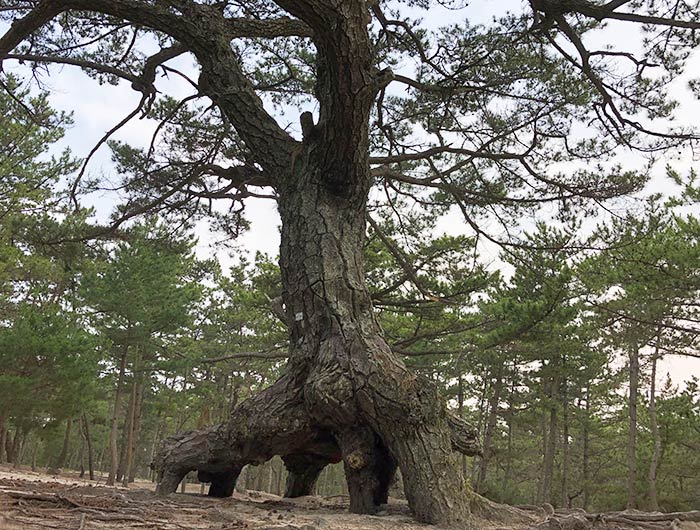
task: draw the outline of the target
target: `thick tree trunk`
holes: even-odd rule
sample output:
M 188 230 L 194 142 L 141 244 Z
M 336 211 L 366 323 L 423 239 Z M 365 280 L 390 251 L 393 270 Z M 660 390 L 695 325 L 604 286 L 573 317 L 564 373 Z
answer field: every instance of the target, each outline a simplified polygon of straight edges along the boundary
M 628 493 L 627 508 L 631 509 L 636 508 L 637 504 L 636 486 L 637 470 L 637 458 L 636 454 L 637 440 L 637 415 L 639 372 L 639 348 L 635 346 L 630 350 L 629 357 L 629 381 L 629 432 L 627 448 L 628 473 L 627 482 Z
M 656 406 L 656 377 L 658 354 L 658 344 L 652 360 L 651 377 L 649 396 L 649 408 L 650 424 L 654 445 L 654 449 L 651 460 L 649 470 L 649 508 L 653 511 L 658 511 L 659 509 L 657 490 L 657 471 L 661 453 L 661 440 L 658 425 Z
M 387 498 L 388 484 L 397 466 L 401 469 L 406 497 L 416 517 L 422 521 L 452 525 L 467 521 L 472 493 L 460 475 L 453 446 L 472 448 L 474 440 L 459 440 L 469 429 L 456 417 L 450 418 L 434 385 L 410 372 L 390 349 L 377 322 L 364 278 L 363 248 L 366 228 L 366 203 L 370 188 L 368 123 L 375 95 L 389 77 L 371 68 L 374 50 L 367 28 L 366 3 L 336 1 L 331 9 L 303 9 L 298 2 L 279 0 L 278 4 L 313 27 L 317 54 L 319 118 L 315 125 L 310 113 L 301 114 L 303 142 L 290 142 L 266 122 L 250 127 L 234 117 L 247 141 L 264 148 L 275 140 L 280 150 L 267 157 L 272 170 L 282 173 L 275 185 L 282 222 L 280 260 L 284 305 L 290 337 L 290 358 L 284 374 L 276 383 L 236 408 L 227 424 L 179 436 L 166 442 L 156 459 L 160 493 L 171 493 L 188 470 L 199 469 L 201 479 L 211 479 L 210 495 L 230 494 L 243 464 L 262 463 L 276 454 L 296 463 L 308 461 L 309 468 L 290 469 L 290 482 L 297 491 L 309 491 L 322 464 L 343 460 L 353 512 L 372 512 Z M 240 85 L 235 71 L 223 68 L 221 58 L 231 56 L 231 46 L 212 43 L 215 49 L 195 50 L 202 67 L 200 82 L 222 106 L 234 110 L 244 102 L 245 93 L 230 90 Z
M 364 282 L 361 251 L 365 232 L 364 200 L 348 197 L 342 201 L 322 183 L 304 183 L 302 178 L 281 196 L 280 208 L 283 219 L 281 265 L 292 348 L 286 373 L 275 384 L 238 406 L 227 424 L 179 436 L 168 441 L 154 462 L 160 473 L 159 492 L 173 492 L 186 472 L 199 469 L 201 481 L 211 481 L 210 495 L 231 494 L 240 469 L 247 463 L 262 463 L 278 453 L 288 466 L 287 495 L 310 494 L 323 466 L 343 459 L 353 512 L 372 513 L 387 499 L 389 485 L 397 465 L 401 468 L 406 496 L 417 518 L 430 522 L 450 522 L 466 520 L 471 492 L 460 476 L 457 459 L 451 447 L 475 453 L 477 436 L 464 422 L 448 414 L 434 386 L 408 371 L 391 352 L 377 324 Z
M 365 284 L 362 251 L 365 234 L 365 202 L 370 180 L 364 176 L 353 179 L 338 175 L 337 182 L 348 182 L 344 188 L 328 183 L 325 171 L 349 171 L 338 167 L 318 168 L 312 164 L 300 180 L 279 196 L 282 221 L 281 269 L 285 291 L 284 300 L 290 322 L 292 349 L 290 371 L 304 376 L 304 401 L 314 423 L 330 430 L 341 448 L 351 497 L 351 509 L 362 512 L 373 511 L 372 500 L 385 497 L 381 487 L 387 478 L 376 476 L 378 469 L 393 474 L 393 467 L 384 455 L 391 455 L 401 468 L 407 498 L 418 519 L 432 522 L 463 519 L 467 513 L 468 492 L 458 473 L 457 460 L 452 451 L 445 407 L 432 384 L 415 376 L 392 354 L 377 323 Z

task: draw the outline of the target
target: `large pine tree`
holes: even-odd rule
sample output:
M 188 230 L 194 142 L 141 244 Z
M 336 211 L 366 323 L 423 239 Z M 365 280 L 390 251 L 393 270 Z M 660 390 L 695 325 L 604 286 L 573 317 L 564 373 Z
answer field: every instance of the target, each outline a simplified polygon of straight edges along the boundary
M 163 449 L 159 462 L 161 492 L 172 492 L 188 470 L 199 469 L 201 478 L 212 482 L 210 495 L 229 496 L 242 465 L 282 454 L 290 473 L 289 493 L 306 493 L 326 463 L 343 458 L 354 512 L 373 512 L 386 498 L 391 476 L 399 465 L 409 503 L 419 520 L 453 524 L 468 517 L 472 495 L 462 480 L 452 446 L 463 447 L 465 426 L 449 415 L 433 384 L 411 373 L 392 351 L 374 315 L 361 252 L 365 240 L 368 195 L 375 182 L 445 207 L 456 205 L 477 235 L 498 240 L 483 221 L 489 215 L 509 229 L 514 219 L 549 202 L 560 206 L 560 215 L 639 189 L 646 177 L 603 165 L 616 146 L 652 152 L 694 139 L 690 131 L 661 129 L 653 120 L 670 117 L 674 108 L 665 95 L 668 82 L 679 73 L 699 27 L 697 2 L 641 1 L 532 0 L 521 14 L 503 16 L 487 28 L 462 21 L 431 33 L 409 18 L 403 8 L 438 9 L 445 1 L 270 0 L 1 0 L 0 15 L 13 23 L 0 40 L 1 60 L 74 65 L 107 81 L 127 80 L 143 96 L 138 110 L 163 120 L 162 141 L 144 152 L 115 145 L 128 199 L 116 214 L 112 228 L 130 217 L 154 210 L 196 215 L 207 210 L 209 200 L 228 199 L 235 205 L 221 220 L 234 230 L 240 223 L 238 203 L 250 195 L 274 196 L 282 219 L 280 260 L 284 313 L 290 336 L 289 364 L 278 382 L 236 408 L 228 424 L 183 436 Z M 160 69 L 173 73 L 171 58 L 191 54 L 199 68 L 193 95 L 183 101 L 159 100 L 155 77 Z M 590 46 L 589 34 L 610 20 L 645 23 L 645 50 Z M 295 138 L 269 111 L 264 101 L 285 105 L 314 101 L 319 113 L 300 113 L 300 137 Z M 187 105 L 202 96 L 215 104 L 199 113 Z M 560 172 L 552 163 L 570 162 L 576 170 Z M 580 124 L 589 124 L 591 133 L 580 134 Z

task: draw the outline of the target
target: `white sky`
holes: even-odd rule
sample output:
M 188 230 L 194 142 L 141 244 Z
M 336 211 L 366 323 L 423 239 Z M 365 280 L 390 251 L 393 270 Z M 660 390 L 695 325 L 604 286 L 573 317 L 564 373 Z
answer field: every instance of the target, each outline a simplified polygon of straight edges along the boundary
M 117 123 L 139 103 L 140 95 L 123 82 L 117 86 L 99 85 L 76 68 L 51 66 L 51 76 L 42 77 L 46 88 L 51 91 L 50 101 L 55 108 L 73 112 L 75 124 L 67 133 L 61 146 L 69 146 L 76 156 L 85 157 L 100 137 Z M 251 229 L 240 237 L 237 243 L 243 251 L 253 254 L 260 251 L 273 255 L 278 254 L 279 238 L 279 218 L 273 201 L 254 199 L 247 203 L 246 216 L 251 223 Z M 439 8 L 432 9 L 425 19 L 425 26 L 436 27 L 467 17 L 472 24 L 488 23 L 494 15 L 503 13 L 507 9 L 521 9 L 522 3 L 515 0 L 483 0 L 471 2 L 467 10 L 458 12 Z M 679 383 L 692 375 L 700 375 L 700 359 L 676 358 L 668 357 L 659 369 L 659 379 L 664 380 L 667 371 Z M 148 146 L 154 125 L 145 120 L 135 119 L 113 137 L 135 146 Z M 679 79 L 673 93 L 683 104 L 680 120 L 693 124 L 700 115 L 700 103 L 689 97 L 685 79 Z M 103 175 L 107 178 L 114 174 L 108 147 L 103 146 L 89 164 L 88 175 Z M 449 215 L 439 222 L 439 231 L 455 234 L 469 231 L 459 215 Z M 208 231 L 202 224 L 197 231 L 200 240 L 199 253 L 210 257 L 213 251 L 210 245 L 221 237 Z M 114 197 L 106 196 L 93 198 L 98 217 L 104 220 L 109 214 L 114 203 Z M 630 24 L 616 23 L 610 26 L 616 38 L 624 37 L 626 42 L 639 39 Z M 166 85 L 158 82 L 159 86 L 166 86 L 170 95 L 177 96 L 191 93 L 184 81 L 174 78 Z M 497 248 L 485 246 L 482 253 L 487 261 L 496 261 L 498 252 Z M 190 58 L 177 59 L 177 66 L 187 71 L 193 71 Z M 662 191 L 671 184 L 658 177 L 653 183 L 654 191 Z M 7 61 L 5 70 L 22 74 L 27 69 Z M 224 266 L 231 261 L 227 251 L 214 250 Z M 674 164 L 688 169 L 695 161 L 688 157 Z M 281 123 L 296 123 L 297 116 L 281 116 Z M 688 71 L 700 71 L 700 61 L 693 61 Z M 625 155 L 625 164 L 638 164 L 638 159 Z M 4 32 L 7 26 L 0 24 L 0 32 Z

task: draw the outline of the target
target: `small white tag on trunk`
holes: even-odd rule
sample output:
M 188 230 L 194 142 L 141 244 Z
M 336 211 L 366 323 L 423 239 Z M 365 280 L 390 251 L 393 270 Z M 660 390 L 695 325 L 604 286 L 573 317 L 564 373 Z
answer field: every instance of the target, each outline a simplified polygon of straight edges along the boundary
M 295 321 L 302 321 L 304 317 L 303 312 L 299 312 L 295 314 Z

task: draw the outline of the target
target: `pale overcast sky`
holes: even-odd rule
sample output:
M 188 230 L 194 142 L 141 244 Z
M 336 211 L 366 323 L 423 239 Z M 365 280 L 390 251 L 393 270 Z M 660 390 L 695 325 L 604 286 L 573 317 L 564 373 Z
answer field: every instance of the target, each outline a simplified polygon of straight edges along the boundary
M 99 85 L 76 68 L 68 66 L 51 66 L 50 75 L 42 77 L 46 87 L 51 91 L 50 101 L 55 108 L 73 112 L 75 124 L 68 132 L 61 146 L 69 146 L 76 156 L 85 157 L 100 137 L 128 114 L 139 102 L 140 94 L 131 89 L 128 83 L 122 82 L 117 86 Z M 277 255 L 279 240 L 279 218 L 273 201 L 254 199 L 247 202 L 246 215 L 252 228 L 239 239 L 240 247 L 251 254 L 260 251 L 273 255 Z M 425 26 L 436 27 L 466 18 L 473 24 L 488 23 L 494 15 L 502 14 L 507 9 L 520 9 L 523 3 L 513 0 L 483 0 L 471 2 L 466 11 L 452 11 L 441 8 L 434 8 L 425 19 Z M 668 357 L 659 371 L 659 378 L 664 380 L 666 372 L 670 372 L 674 380 L 680 382 L 694 375 L 700 375 L 700 359 L 676 358 Z M 147 146 L 155 124 L 146 120 L 134 119 L 113 137 L 136 146 Z M 688 96 L 687 79 L 678 79 L 673 94 L 684 103 L 680 121 L 695 122 L 700 114 L 700 104 Z M 103 146 L 92 160 L 88 169 L 88 175 L 114 175 L 108 147 Z M 611 34 L 618 40 L 622 35 L 626 43 L 640 40 L 632 24 L 614 23 L 606 34 L 599 37 L 602 41 Z M 440 230 L 451 233 L 468 232 L 467 227 L 458 215 L 450 215 L 439 223 Z M 190 94 L 190 86 L 174 76 L 166 85 L 158 81 L 157 86 L 167 88 L 167 93 L 174 96 Z M 200 254 L 212 255 L 210 244 L 221 236 L 211 233 L 202 225 L 197 231 L 200 241 Z M 109 215 L 114 199 L 108 196 L 92 198 L 99 217 L 103 220 Z M 299 110 L 279 118 L 282 124 L 297 124 Z M 187 71 L 195 71 L 191 58 L 179 58 L 177 66 Z M 654 191 L 662 191 L 671 185 L 662 178 L 656 178 L 653 183 Z M 5 68 L 8 72 L 26 73 L 26 68 L 7 61 Z M 483 253 L 488 261 L 496 261 L 497 248 L 484 247 Z M 689 156 L 674 164 L 682 168 L 688 169 L 695 161 Z M 639 160 L 632 155 L 623 155 L 626 166 L 639 164 Z M 218 251 L 217 255 L 224 264 L 231 262 L 226 251 Z M 692 72 L 700 72 L 700 61 L 694 60 L 688 70 Z M 7 26 L 0 24 L 0 32 L 4 32 Z M 661 163 L 658 170 L 660 175 L 665 164 Z

